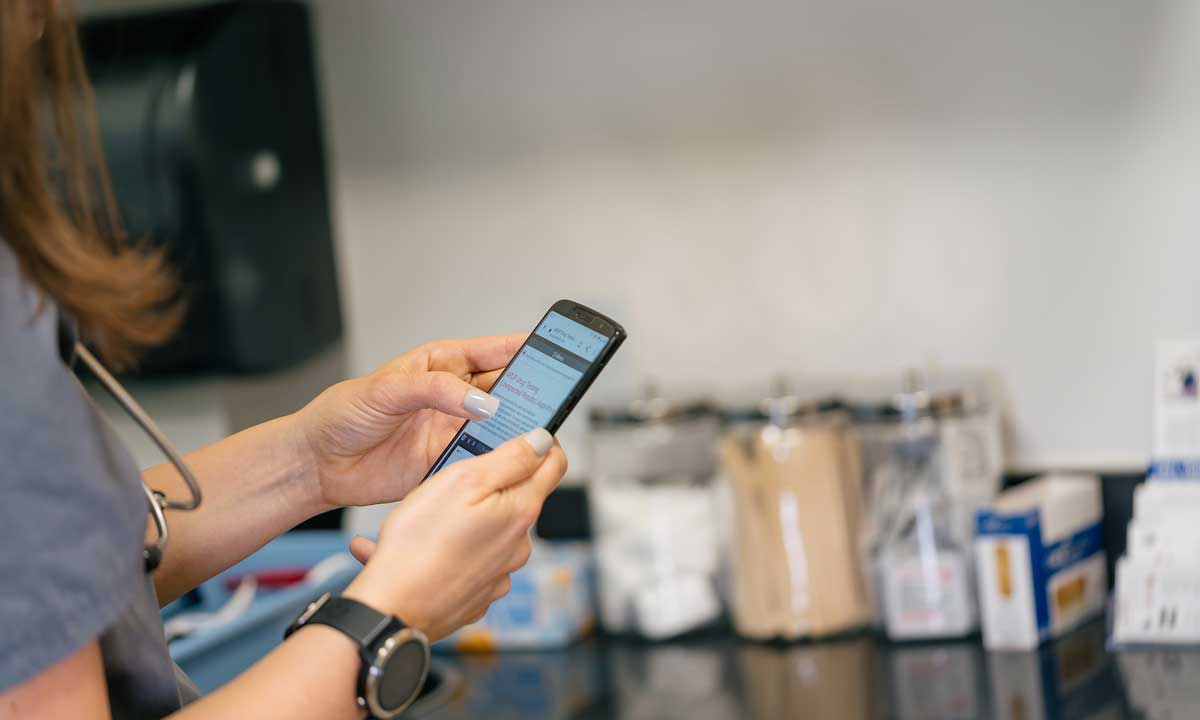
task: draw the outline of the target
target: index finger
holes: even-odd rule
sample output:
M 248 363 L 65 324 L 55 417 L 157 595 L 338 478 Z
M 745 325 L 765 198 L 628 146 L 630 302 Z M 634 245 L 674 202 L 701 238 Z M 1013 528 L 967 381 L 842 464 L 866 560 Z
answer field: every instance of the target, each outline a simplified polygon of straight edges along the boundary
M 430 361 L 431 369 L 440 369 L 462 375 L 494 371 L 504 368 L 512 359 L 528 335 L 523 333 L 444 341 L 436 343 L 430 348 Z

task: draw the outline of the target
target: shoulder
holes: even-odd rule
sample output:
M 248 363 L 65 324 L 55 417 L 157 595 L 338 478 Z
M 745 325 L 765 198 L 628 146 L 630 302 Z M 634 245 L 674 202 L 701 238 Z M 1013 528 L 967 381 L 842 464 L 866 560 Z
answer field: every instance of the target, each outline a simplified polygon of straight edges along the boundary
M 145 529 L 145 502 L 140 493 L 140 475 L 127 452 L 120 446 L 72 372 L 58 358 L 56 309 L 23 279 L 11 250 L 0 240 L 0 393 L 0 487 L 4 500 L 0 505 L 0 577 L 21 591 L 0 595 L 0 688 L 11 685 L 79 649 L 110 626 L 132 599 L 132 591 L 144 580 L 139 553 Z
M 97 495 L 119 496 L 121 501 L 140 497 L 140 475 L 131 458 L 112 433 L 71 369 L 61 360 L 58 347 L 57 309 L 22 278 L 10 249 L 0 241 L 0 371 L 4 374 L 0 389 L 0 479 L 6 498 L 23 493 L 44 496 L 59 492 L 55 502 L 68 507 L 77 503 L 76 498 L 97 500 Z M 123 521 L 134 521 L 137 536 L 144 531 L 141 507 L 121 515 Z M 8 503 L 0 504 L 0 517 L 13 513 L 4 509 Z
M 0 239 L 0 367 L 28 369 L 30 365 L 45 362 L 48 358 L 57 356 L 57 312 L 52 302 L 45 298 L 22 274 L 17 258 L 7 243 Z
M 0 471 L 0 478 L 11 472 L 29 473 L 34 469 L 11 462 L 12 457 L 25 457 L 39 449 L 48 457 L 59 453 L 52 450 L 54 445 L 74 446 L 76 438 L 67 436 L 72 431 L 78 431 L 89 424 L 93 409 L 74 375 L 61 360 L 58 347 L 58 311 L 53 302 L 43 296 L 21 273 L 15 256 L 6 243 L 0 240 L 0 367 L 5 375 L 0 385 L 0 456 L 11 460 Z

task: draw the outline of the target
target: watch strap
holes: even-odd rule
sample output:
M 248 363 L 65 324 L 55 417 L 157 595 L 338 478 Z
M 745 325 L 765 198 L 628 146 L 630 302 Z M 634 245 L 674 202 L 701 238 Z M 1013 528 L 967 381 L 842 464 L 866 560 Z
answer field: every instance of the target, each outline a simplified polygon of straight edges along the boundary
M 306 608 L 285 632 L 285 639 L 302 627 L 312 624 L 324 625 L 340 631 L 356 642 L 362 664 L 358 675 L 357 686 L 358 704 L 368 711 L 368 718 L 392 718 L 397 716 L 417 697 L 416 693 L 404 704 L 394 709 L 384 708 L 379 705 L 378 689 L 371 693 L 372 683 L 377 682 L 379 658 L 389 656 L 397 635 L 407 634 L 410 641 L 415 639 L 424 645 L 425 665 L 416 689 L 418 694 L 429 667 L 429 653 L 428 642 L 420 631 L 409 627 L 398 618 L 381 613 L 366 605 L 355 600 L 325 593 Z
M 325 625 L 338 630 L 349 636 L 357 642 L 361 650 L 366 651 L 380 638 L 393 634 L 405 626 L 399 619 L 383 614 L 364 604 L 349 598 L 338 596 L 330 596 L 306 618 L 302 617 L 292 629 L 309 624 Z

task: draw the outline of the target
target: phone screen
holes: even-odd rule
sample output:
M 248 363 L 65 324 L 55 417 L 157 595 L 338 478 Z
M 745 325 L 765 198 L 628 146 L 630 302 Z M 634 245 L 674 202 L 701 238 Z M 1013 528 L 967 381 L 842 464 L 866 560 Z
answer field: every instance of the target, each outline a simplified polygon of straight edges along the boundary
M 551 310 L 545 317 L 496 382 L 490 392 L 501 400 L 496 416 L 485 422 L 469 421 L 455 438 L 452 448 L 430 472 L 431 474 L 450 464 L 485 453 L 506 441 L 539 427 L 545 427 L 555 415 L 611 338 Z

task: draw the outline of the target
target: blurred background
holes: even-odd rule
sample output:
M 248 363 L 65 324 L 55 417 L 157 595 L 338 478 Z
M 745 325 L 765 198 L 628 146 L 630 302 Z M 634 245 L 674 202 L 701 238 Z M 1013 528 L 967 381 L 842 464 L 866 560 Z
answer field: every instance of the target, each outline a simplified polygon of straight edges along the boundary
M 907 365 L 988 370 L 1000 385 L 1012 427 L 1011 466 L 1141 468 L 1149 454 L 1150 347 L 1157 338 L 1197 331 L 1200 288 L 1190 277 L 1200 258 L 1194 170 L 1200 146 L 1200 12 L 1188 2 L 1109 3 L 807 2 L 551 2 L 550 0 L 311 2 L 349 372 L 364 372 L 426 339 L 521 330 L 554 299 L 567 295 L 618 318 L 634 337 L 588 399 L 632 391 L 645 380 L 697 390 L 743 385 L 780 372 L 896 375 Z M 186 3 L 82 0 L 86 15 Z
M 1004 486 L 1053 469 L 1098 475 L 1109 572 L 1124 547 L 1133 489 L 1152 458 L 1155 343 L 1200 334 L 1200 202 L 1200 4 L 1170 0 L 1139 2 L 774 1 L 381 0 L 221 3 L 180 0 L 77 0 L 119 193 L 133 228 L 188 249 L 178 255 L 198 299 L 192 341 L 155 357 L 130 386 L 183 451 L 301 406 L 324 387 L 432 339 L 526 330 L 559 297 L 580 301 L 622 322 L 631 338 L 560 433 L 579 495 L 566 497 L 553 520 L 572 537 L 601 522 L 626 496 L 596 508 L 596 483 L 647 446 L 612 413 L 652 394 L 680 409 L 662 445 L 737 435 L 736 422 L 774 423 L 786 397 L 785 422 L 840 407 L 853 455 L 865 437 L 863 467 L 837 475 L 861 495 L 847 515 L 845 563 L 867 577 L 856 598 L 867 604 L 880 515 L 868 423 L 912 411 L 900 395 L 922 394 L 916 416 L 948 447 L 945 417 L 983 417 L 987 461 L 963 521 Z M 991 714 L 977 636 L 943 654 L 862 655 L 879 676 L 845 670 L 844 652 L 770 655 L 784 674 L 831 664 L 858 694 L 900 686 L 886 717 L 983 717 Z M 713 558 L 737 555 L 736 482 L 729 461 L 680 453 L 681 486 L 734 489 L 689 520 L 712 530 Z M 903 713 L 905 693 L 951 666 L 978 668 L 981 694 Z M 723 639 L 635 661 L 667 664 L 634 684 L 690 674 L 688 660 L 718 647 L 700 675 L 719 686 L 737 663 Z M 714 559 L 711 573 L 725 630 L 739 583 L 737 563 Z M 633 554 L 673 553 L 638 537 L 600 561 L 600 583 Z M 673 630 L 601 621 L 615 635 L 655 636 L 713 626 L 680 616 Z M 804 700 L 761 685 L 760 718 Z M 1100 629 L 1092 649 L 1101 686 L 1112 672 Z M 368 531 L 383 511 L 323 521 Z M 887 620 L 869 607 L 836 631 Z M 124 434 L 146 464 L 157 460 L 133 429 Z M 950 416 L 927 405 L 940 394 L 959 398 Z M 834 705 L 827 717 L 864 717 L 873 710 Z M 949 534 L 969 559 L 973 529 Z M 664 717 L 666 703 L 624 716 Z M 885 436 L 880 452 L 908 456 Z M 177 153 L 200 172 L 177 173 Z M 754 636 L 734 614 L 735 634 Z M 791 639 L 821 635 L 792 627 Z M 952 469 L 946 493 L 958 503 Z

